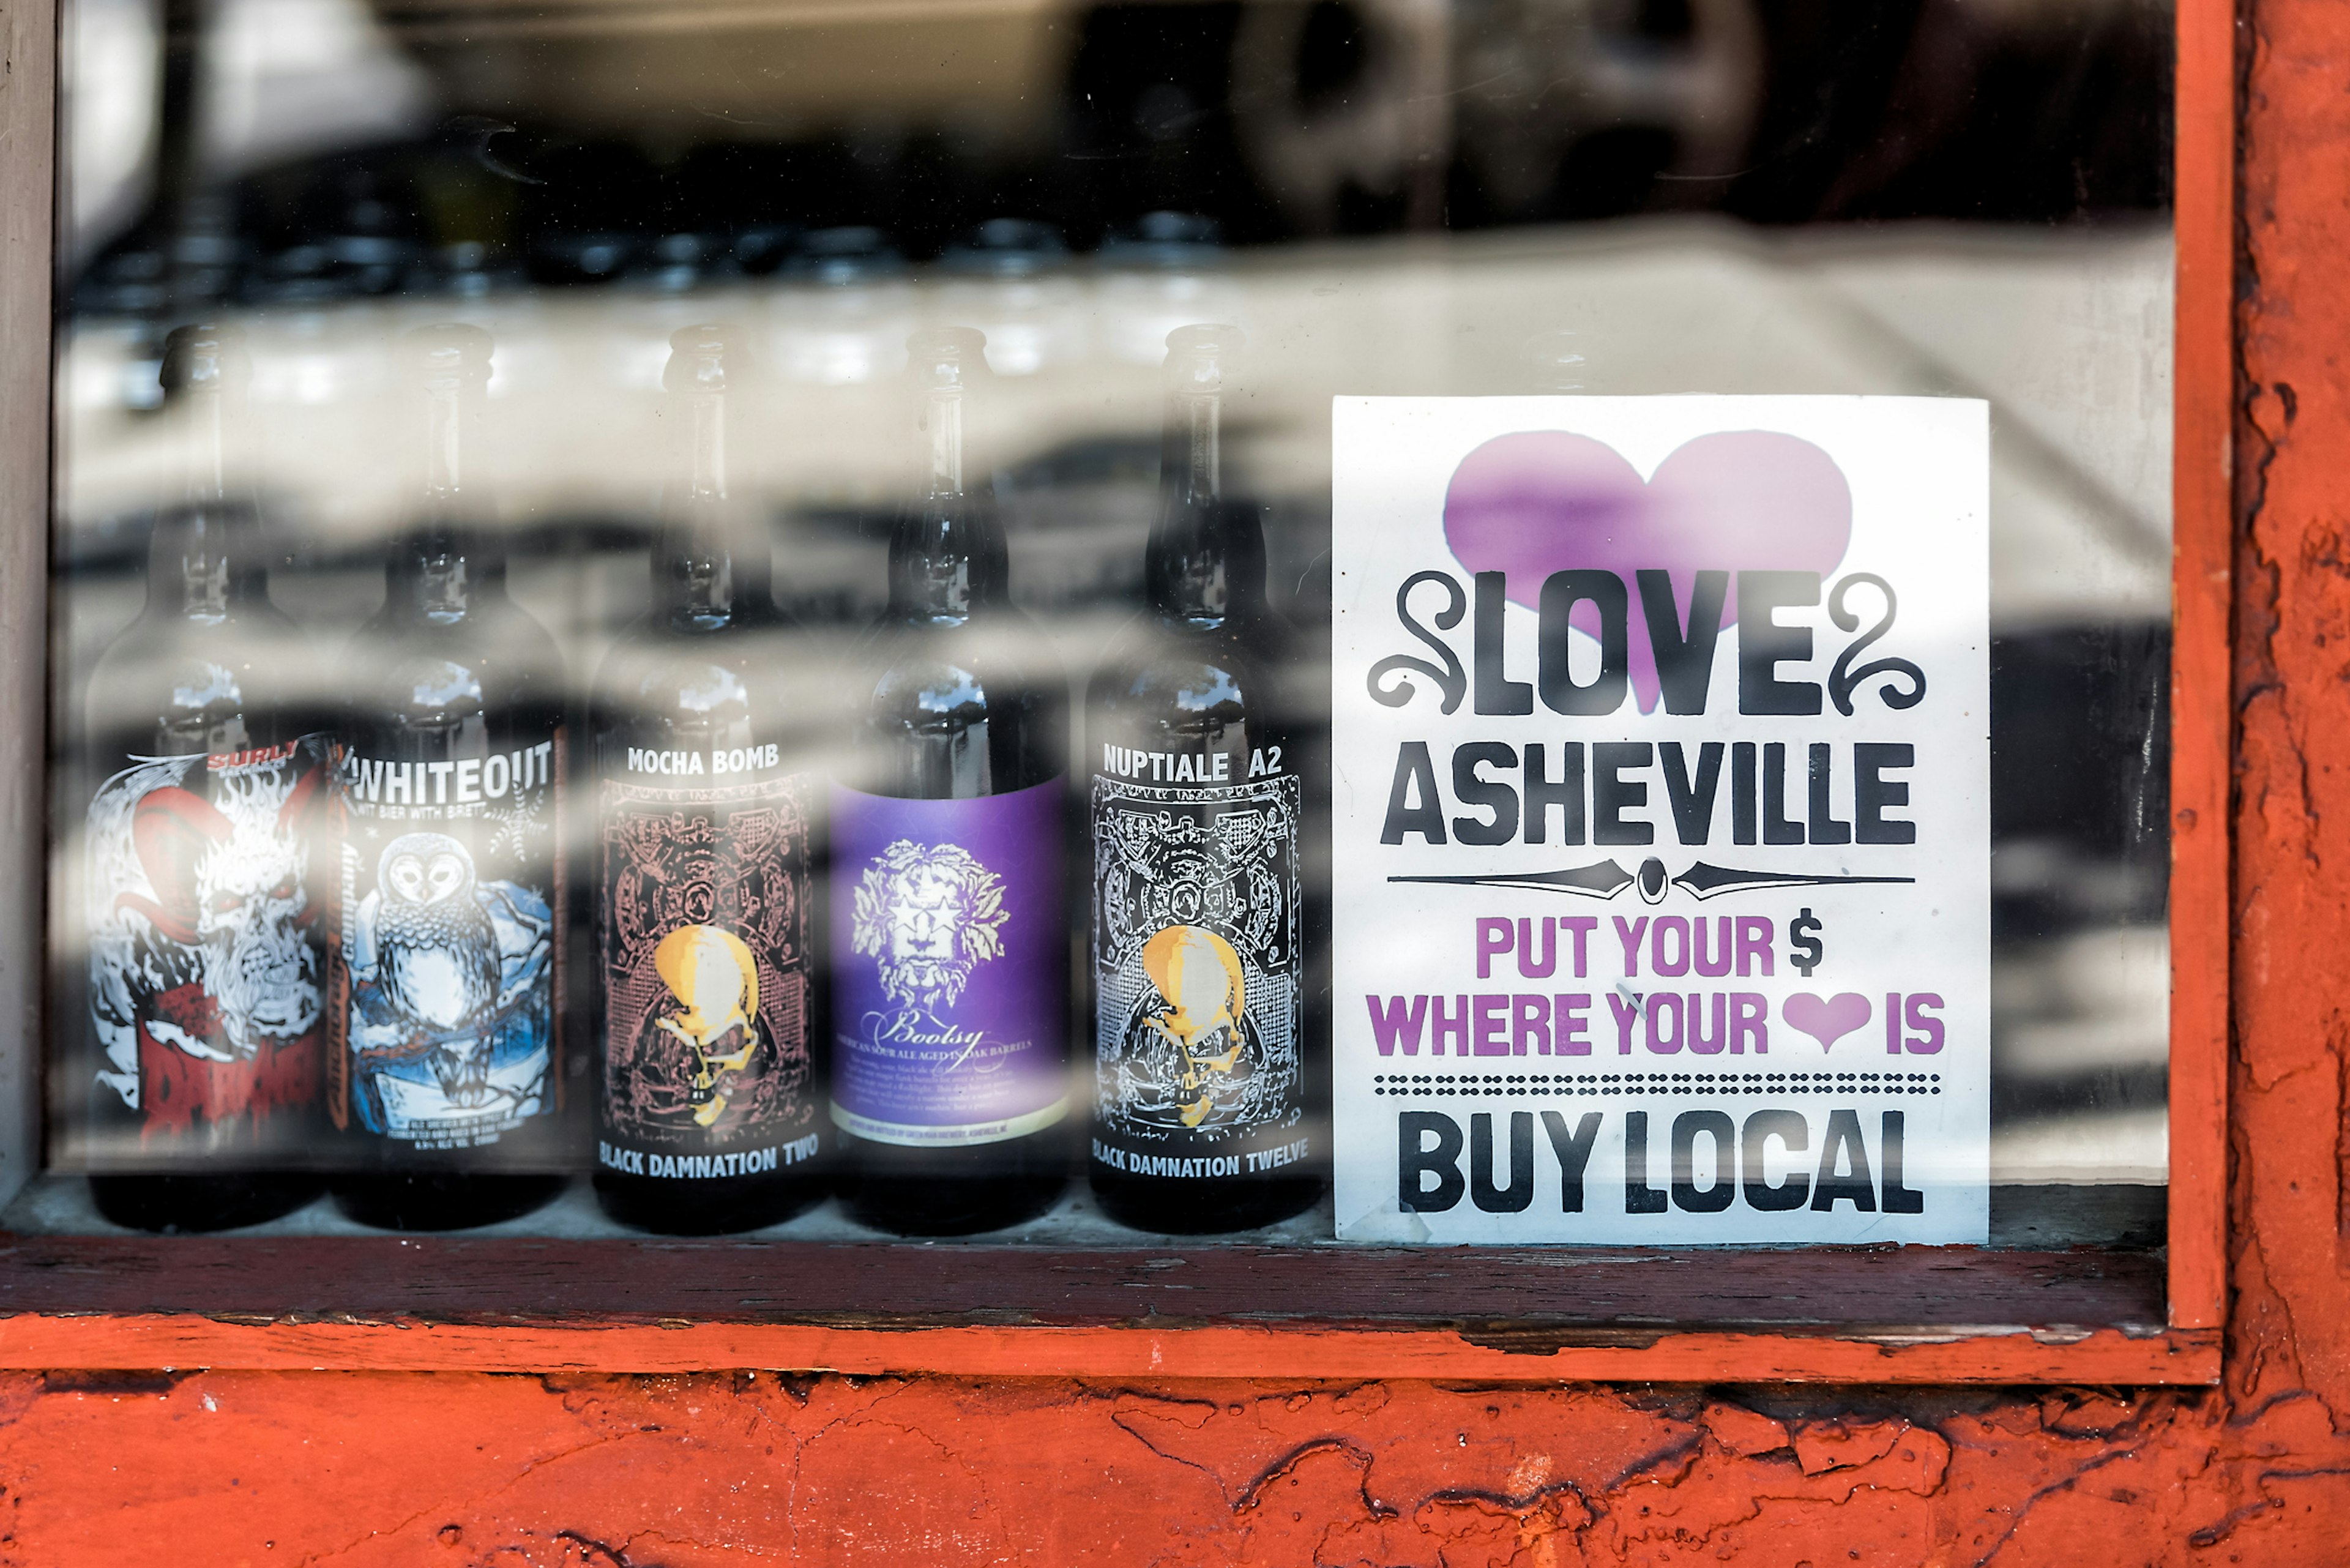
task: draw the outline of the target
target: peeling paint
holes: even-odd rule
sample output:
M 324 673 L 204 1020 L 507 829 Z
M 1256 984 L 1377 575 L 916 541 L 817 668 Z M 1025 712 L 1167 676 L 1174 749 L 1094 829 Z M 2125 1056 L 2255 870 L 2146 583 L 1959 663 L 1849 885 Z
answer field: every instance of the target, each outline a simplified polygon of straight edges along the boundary
M 172 1542 L 174 1563 L 647 1568 L 789 1563 L 1543 1565 L 1691 1563 L 1924 1565 L 2340 1562 L 2338 1519 L 2350 1510 L 2350 1448 L 2320 1399 L 2299 1393 L 2244 1412 L 2221 1395 L 2065 1390 L 1975 1395 L 1785 1389 L 1479 1389 L 1403 1383 L 1347 1387 L 1207 1384 L 1105 1388 L 1045 1379 L 1002 1383 L 817 1378 L 789 1386 L 771 1376 L 543 1379 L 457 1374 L 201 1374 L 160 1389 L 47 1388 L 27 1376 L 0 1386 L 21 1407 L 0 1435 L 7 1504 L 0 1563 L 119 1563 L 127 1542 Z

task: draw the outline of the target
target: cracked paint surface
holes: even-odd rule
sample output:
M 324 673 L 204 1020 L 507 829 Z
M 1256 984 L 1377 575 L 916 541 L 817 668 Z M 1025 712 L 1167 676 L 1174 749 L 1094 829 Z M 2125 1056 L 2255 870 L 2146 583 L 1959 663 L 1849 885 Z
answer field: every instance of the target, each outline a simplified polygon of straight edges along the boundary
M 2244 1410 L 2225 1395 L 1644 1388 L 1482 1389 L 1406 1383 L 1295 1388 L 1226 1383 L 1110 1387 L 1045 1379 L 993 1384 L 741 1374 L 660 1378 L 259 1373 L 132 1379 L 15 1376 L 0 1394 L 0 1472 L 7 1488 L 0 1563 L 120 1564 L 130 1542 L 176 1564 L 302 1564 L 330 1568 L 637 1568 L 793 1563 L 1409 1564 L 1842 1564 L 2325 1563 L 2341 1561 L 2350 1452 L 2320 1397 L 2303 1391 Z
M 329 1374 L 0 1375 L 0 1564 L 60 1568 L 305 1564 L 327 1568 L 678 1568 L 763 1563 L 1400 1565 L 1758 1564 L 1762 1566 L 2350 1564 L 2350 1262 L 2345 1258 L 2350 967 L 2341 963 L 2350 833 L 2350 299 L 2339 282 L 2350 243 L 2350 9 L 2333 0 L 2253 0 L 2247 5 L 2235 678 L 2237 752 L 2230 1303 L 2223 1387 L 2206 1392 L 1451 1386 L 807 1378 L 744 1374 L 651 1378 Z

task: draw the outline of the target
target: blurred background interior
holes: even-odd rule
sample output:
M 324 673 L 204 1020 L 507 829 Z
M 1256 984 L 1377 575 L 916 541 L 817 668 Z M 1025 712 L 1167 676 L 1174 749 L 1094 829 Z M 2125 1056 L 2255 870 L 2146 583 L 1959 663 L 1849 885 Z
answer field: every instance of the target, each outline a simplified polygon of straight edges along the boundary
M 68 0 L 56 714 L 65 748 L 90 660 L 138 609 L 147 519 L 176 462 L 156 374 L 171 326 L 227 317 L 245 326 L 277 602 L 331 643 L 374 607 L 382 535 L 400 516 L 407 449 L 390 345 L 401 327 L 459 318 L 496 335 L 490 457 L 522 602 L 557 633 L 580 683 L 645 597 L 644 548 L 668 454 L 656 410 L 670 332 L 700 320 L 736 326 L 764 372 L 734 478 L 772 516 L 780 598 L 815 628 L 851 628 L 879 606 L 885 531 L 906 483 L 908 416 L 894 382 L 917 323 L 977 325 L 1001 383 L 988 430 L 1022 597 L 1044 612 L 1076 670 L 1136 601 L 1156 479 L 1157 366 L 1171 327 L 1235 320 L 1253 347 L 1227 472 L 1264 510 L 1283 607 L 1308 626 L 1326 618 L 1328 400 L 1335 393 L 1866 392 L 1983 396 L 1993 403 L 1995 1181 L 2158 1185 L 2163 1179 L 2170 309 L 2170 15 L 2153 0 Z M 2158 1203 L 2137 1201 L 2115 1233 L 2158 1223 Z

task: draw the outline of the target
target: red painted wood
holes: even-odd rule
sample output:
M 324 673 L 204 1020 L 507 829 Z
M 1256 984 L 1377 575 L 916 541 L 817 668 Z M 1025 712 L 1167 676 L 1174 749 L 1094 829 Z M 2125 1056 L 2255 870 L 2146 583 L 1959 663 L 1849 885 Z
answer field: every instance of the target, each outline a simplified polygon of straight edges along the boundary
M 2074 1389 L 1992 1398 L 1918 1391 L 1825 1400 L 1777 1389 L 1483 1388 L 1402 1380 L 1341 1385 L 1253 1382 L 780 1378 L 768 1373 L 658 1377 L 214 1374 L 179 1379 L 0 1378 L 0 1469 L 11 1481 L 3 1552 L 40 1565 L 300 1563 L 315 1568 L 735 1568 L 747 1564 L 1408 1564 L 1424 1568 L 1622 1563 L 2073 1568 L 2216 1563 L 2303 1568 L 2338 1563 L 2346 1445 L 2310 1398 L 2238 1407 L 2219 1397 Z
M 2206 1330 L 2129 1335 L 2115 1330 L 1880 1335 L 1617 1331 L 1577 1335 L 1523 1330 L 1286 1329 L 1222 1324 L 1158 1328 L 943 1327 L 895 1329 L 671 1321 L 505 1326 L 420 1323 L 223 1322 L 196 1315 L 21 1317 L 0 1322 L 0 1368 L 192 1368 L 283 1370 L 703 1372 L 714 1368 L 1003 1377 L 1040 1376 L 1331 1378 L 1425 1377 L 1504 1383 L 1617 1380 L 1661 1383 L 1821 1381 L 1875 1384 L 2210 1384 L 2219 1377 L 2219 1334 Z
M 2345 1048 L 2350 1048 L 2350 977 L 2345 977 L 2344 873 L 2350 865 L 2350 723 L 2345 723 L 2344 647 L 2350 637 L 2350 296 L 2341 285 L 2350 244 L 2350 101 L 2341 89 L 2350 63 L 2350 9 L 2303 0 L 2264 0 L 2251 12 L 2245 75 L 2239 256 L 2234 677 L 2237 708 L 2233 976 L 2236 1057 L 2229 1088 L 2234 1177 L 2230 1385 L 2245 1407 L 2286 1395 L 2350 1414 L 2350 1343 L 2344 1244 Z
M 2229 804 L 2234 708 L 2229 656 L 2231 600 L 2236 19 L 2234 0 L 2176 0 L 2178 39 L 2175 223 L 2177 255 L 2174 402 L 2174 594 L 2170 919 L 2172 981 L 2169 1080 L 2169 1322 L 2179 1327 L 2215 1327 L 2224 1314 L 2230 915 Z

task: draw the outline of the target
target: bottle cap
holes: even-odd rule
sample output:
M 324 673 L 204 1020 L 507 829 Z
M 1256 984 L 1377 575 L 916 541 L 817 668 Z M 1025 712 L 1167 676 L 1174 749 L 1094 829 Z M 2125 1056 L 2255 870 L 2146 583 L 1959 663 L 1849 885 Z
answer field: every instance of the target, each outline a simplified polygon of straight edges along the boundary
M 460 384 L 480 386 L 490 379 L 494 341 L 490 333 L 472 325 L 451 323 L 417 328 L 406 334 L 403 345 L 413 367 L 429 380 L 454 378 Z
M 981 223 L 942 254 L 941 266 L 955 275 L 1008 278 L 1025 277 L 1066 264 L 1066 246 L 1059 232 L 1048 223 L 1030 219 L 998 217 Z
M 735 265 L 749 275 L 764 276 L 785 265 L 801 244 L 802 231 L 798 225 L 787 223 L 760 223 L 740 230 L 733 236 L 731 251 Z
M 910 369 L 926 387 L 966 386 L 987 373 L 984 333 L 967 327 L 946 326 L 923 328 L 910 336 L 907 343 Z
M 1097 254 L 1107 265 L 1140 269 L 1173 270 L 1207 265 L 1217 262 L 1223 254 L 1220 226 L 1211 218 L 1170 211 L 1156 211 L 1106 236 Z
M 860 224 L 819 230 L 806 235 L 785 267 L 786 275 L 797 280 L 838 287 L 867 285 L 904 273 L 906 261 L 879 229 Z
M 743 368 L 739 334 L 733 327 L 702 323 L 674 331 L 670 339 L 671 353 L 664 370 L 663 386 L 669 392 L 723 392 L 728 389 L 730 368 L 738 373 Z
M 1166 369 L 1170 389 L 1205 393 L 1221 390 L 1229 362 L 1239 355 L 1247 343 L 1245 334 L 1239 327 L 1228 324 L 1192 324 L 1175 328 L 1167 337 Z
M 231 325 L 205 323 L 181 327 L 172 331 L 167 337 L 160 374 L 161 386 L 168 398 L 191 390 L 219 391 L 241 389 L 250 378 L 251 363 L 242 330 Z

